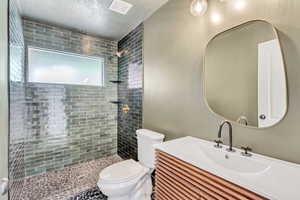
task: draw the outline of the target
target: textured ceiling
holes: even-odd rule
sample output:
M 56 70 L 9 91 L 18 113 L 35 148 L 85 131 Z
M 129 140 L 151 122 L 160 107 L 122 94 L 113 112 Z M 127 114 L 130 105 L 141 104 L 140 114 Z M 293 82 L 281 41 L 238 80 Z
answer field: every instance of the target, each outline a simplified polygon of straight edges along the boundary
M 129 3 L 133 4 L 133 6 L 127 15 L 116 13 L 108 9 L 112 1 L 113 0 L 19 0 L 20 8 L 22 16 L 57 25 L 78 30 L 90 34 L 112 39 L 119 40 L 163 5 L 169 0 L 125 0 Z

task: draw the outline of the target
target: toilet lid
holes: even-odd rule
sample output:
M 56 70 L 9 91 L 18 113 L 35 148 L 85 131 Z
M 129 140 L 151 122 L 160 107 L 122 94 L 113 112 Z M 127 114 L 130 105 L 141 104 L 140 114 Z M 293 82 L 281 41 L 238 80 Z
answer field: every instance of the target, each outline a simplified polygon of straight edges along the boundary
M 100 176 L 100 180 L 107 182 L 115 183 L 119 183 L 128 181 L 137 177 L 143 171 L 144 167 L 137 162 L 131 159 L 129 160 L 127 160 L 116 163 L 108 167 L 101 171 Z

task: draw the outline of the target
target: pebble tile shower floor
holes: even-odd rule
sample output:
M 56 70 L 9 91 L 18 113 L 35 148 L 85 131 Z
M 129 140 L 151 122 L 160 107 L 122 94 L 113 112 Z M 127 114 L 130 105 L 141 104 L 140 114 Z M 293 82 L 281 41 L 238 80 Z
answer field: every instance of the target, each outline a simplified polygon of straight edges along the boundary
M 101 192 L 98 187 L 93 187 L 95 188 L 92 188 L 86 191 L 80 193 L 75 196 L 68 199 L 69 200 L 107 200 L 107 197 L 101 193 Z
M 80 164 L 69 167 L 59 170 L 36 176 L 30 177 L 25 179 L 23 191 L 14 191 L 17 192 L 21 192 L 21 196 L 20 200 L 106 200 L 106 198 L 100 191 L 97 187 L 97 183 L 100 171 L 106 167 L 114 163 L 118 162 L 122 160 L 118 155 L 113 156 Z

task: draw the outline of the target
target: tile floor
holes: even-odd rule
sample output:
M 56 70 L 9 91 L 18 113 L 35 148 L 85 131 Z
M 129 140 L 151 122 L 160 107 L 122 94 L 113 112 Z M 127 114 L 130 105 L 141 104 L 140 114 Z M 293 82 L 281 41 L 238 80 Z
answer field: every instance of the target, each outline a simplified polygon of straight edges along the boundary
M 57 171 L 51 172 L 45 174 L 27 178 L 25 180 L 24 187 L 21 193 L 21 197 L 19 200 L 84 200 L 106 200 L 105 196 L 98 189 L 96 185 L 97 183 L 100 171 L 106 167 L 114 163 L 118 162 L 122 160 L 119 156 L 115 155 L 110 157 L 76 165 L 62 169 Z M 10 191 L 13 192 L 21 192 L 19 191 Z
M 82 192 L 78 194 L 73 197 L 72 197 L 67 200 L 107 200 L 107 197 L 106 196 L 102 194 L 98 187 L 93 187 L 95 188 L 92 188 L 86 191 Z

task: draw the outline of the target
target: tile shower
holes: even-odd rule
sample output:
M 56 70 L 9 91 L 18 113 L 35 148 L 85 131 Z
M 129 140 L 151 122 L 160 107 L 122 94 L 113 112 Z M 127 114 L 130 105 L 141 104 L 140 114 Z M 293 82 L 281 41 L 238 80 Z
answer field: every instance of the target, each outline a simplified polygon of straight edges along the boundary
M 136 130 L 142 128 L 142 108 L 143 86 L 143 52 L 142 48 L 143 44 L 143 24 L 141 24 L 121 40 L 119 41 L 118 46 L 119 51 L 125 50 L 129 50 L 129 55 L 119 58 L 118 64 L 119 68 L 118 75 L 120 82 L 118 89 L 119 100 L 121 101 L 118 111 L 118 154 L 124 159 L 137 159 L 137 147 Z M 126 114 L 122 111 L 123 105 L 128 105 L 131 112 Z
M 20 18 L 17 7 L 15 1 L 10 1 L 9 26 L 9 36 L 10 43 L 9 48 L 10 74 L 10 85 L 9 89 L 10 95 L 10 123 L 9 146 L 9 179 L 12 180 L 10 188 L 11 188 L 10 199 L 20 199 L 20 191 L 22 191 L 24 183 L 25 171 L 24 148 L 24 139 L 27 138 L 27 134 L 25 126 L 26 122 L 25 99 L 25 79 L 24 81 L 25 52 L 24 41 L 21 16 Z
M 49 25 L 25 19 L 24 18 L 23 23 L 25 44 L 28 46 L 74 53 L 91 56 L 103 57 L 105 61 L 105 87 L 83 86 L 52 84 L 26 83 L 26 107 L 28 116 L 27 125 L 28 138 L 25 148 L 25 171 L 27 176 L 39 174 L 72 165 L 116 154 L 117 150 L 117 107 L 108 102 L 117 99 L 117 86 L 108 81 L 117 79 L 118 68 L 117 67 L 117 58 L 113 55 L 117 50 L 117 42 L 98 38 L 86 35 L 54 26 Z
M 142 56 L 143 24 L 140 25 L 120 41 L 115 41 L 85 34 L 80 32 L 30 19 L 19 16 L 15 0 L 10 0 L 10 19 L 9 23 L 10 39 L 10 151 L 9 159 L 10 163 L 9 176 L 12 181 L 11 185 L 10 198 L 15 200 L 22 199 L 34 200 L 39 199 L 63 199 L 72 198 L 78 193 L 95 188 L 99 172 L 105 167 L 120 160 L 130 158 L 137 159 L 137 148 L 135 134 L 135 130 L 142 127 L 143 63 Z M 27 82 L 26 77 L 27 50 L 28 46 L 84 55 L 102 57 L 105 61 L 105 82 L 104 87 L 35 83 Z M 115 51 L 124 49 L 130 50 L 128 54 L 118 59 Z M 122 110 L 124 105 L 128 105 L 130 110 L 126 115 Z M 117 105 L 109 102 L 117 100 L 121 103 Z M 119 80 L 121 83 L 112 83 L 111 80 Z

